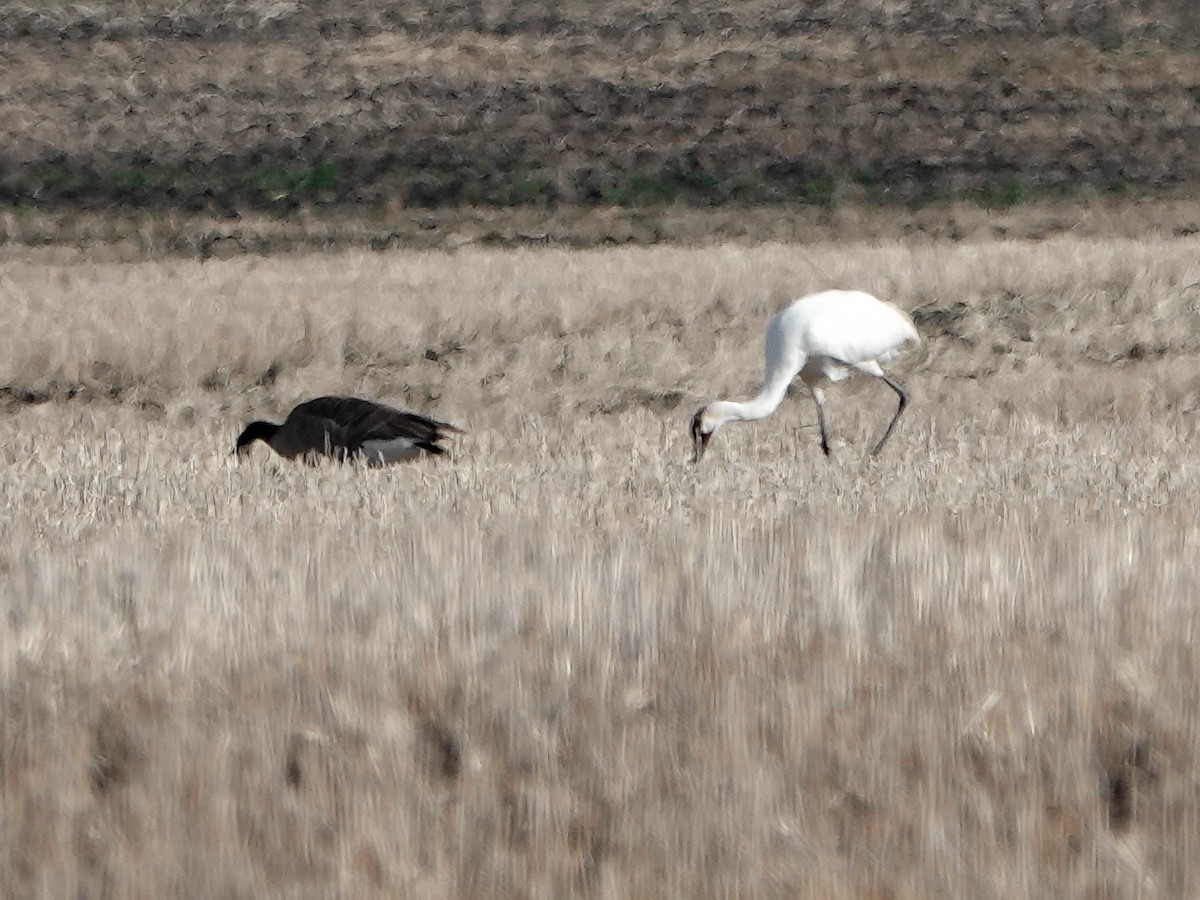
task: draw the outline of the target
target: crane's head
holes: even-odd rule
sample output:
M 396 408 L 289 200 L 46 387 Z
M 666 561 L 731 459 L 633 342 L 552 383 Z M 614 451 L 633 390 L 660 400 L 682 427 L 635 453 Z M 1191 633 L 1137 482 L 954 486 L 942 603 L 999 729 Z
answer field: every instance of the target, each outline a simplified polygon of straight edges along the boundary
M 696 412 L 691 421 L 690 432 L 694 450 L 693 462 L 698 463 L 704 455 L 711 437 L 719 427 L 721 423 L 710 414 L 709 407 L 703 407 Z

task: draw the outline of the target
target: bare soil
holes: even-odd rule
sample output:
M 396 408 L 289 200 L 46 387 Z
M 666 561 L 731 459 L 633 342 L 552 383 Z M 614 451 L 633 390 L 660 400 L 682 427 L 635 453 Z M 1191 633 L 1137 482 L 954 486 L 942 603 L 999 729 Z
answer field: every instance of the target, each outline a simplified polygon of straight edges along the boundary
M 1119 193 L 1179 196 L 1200 176 L 1194 148 L 1200 135 L 1200 58 L 1190 3 L 1062 2 L 1015 8 L 1011 3 L 955 4 L 893 3 L 597 4 L 483 3 L 163 4 L 147 1 L 102 7 L 12 7 L 0 32 L 0 126 L 8 136 L 0 156 L 0 198 L 12 207 L 42 211 L 152 209 L 235 217 L 256 210 L 289 217 L 304 209 L 349 210 L 387 220 L 412 207 L 747 205 L 926 204 L 958 198 L 993 209 L 1060 196 Z

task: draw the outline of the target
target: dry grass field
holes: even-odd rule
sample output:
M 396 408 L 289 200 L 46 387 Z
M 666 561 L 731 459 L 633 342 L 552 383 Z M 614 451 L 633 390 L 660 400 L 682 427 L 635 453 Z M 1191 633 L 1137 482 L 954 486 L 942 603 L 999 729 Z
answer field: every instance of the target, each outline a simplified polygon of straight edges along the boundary
M 1200 611 L 1200 454 L 1200 244 L 1150 231 L 1143 239 L 1065 236 L 1039 241 L 734 245 L 685 248 L 295 254 L 200 261 L 105 262 L 60 248 L 10 250 L 2 263 L 0 559 L 0 895 L 17 898 L 467 897 L 1170 898 L 1200 895 Z M 871 290 L 913 312 L 925 342 L 893 369 L 914 400 L 881 458 L 865 454 L 893 408 L 893 393 L 864 379 L 828 391 L 835 456 L 820 455 L 812 403 L 798 391 L 768 421 L 723 429 L 699 468 L 688 463 L 687 419 L 701 401 L 754 391 L 766 318 L 792 297 L 835 284 Z M 450 459 L 378 470 L 285 464 L 262 446 L 239 465 L 229 454 L 240 426 L 323 392 L 350 392 L 416 408 L 465 427 Z

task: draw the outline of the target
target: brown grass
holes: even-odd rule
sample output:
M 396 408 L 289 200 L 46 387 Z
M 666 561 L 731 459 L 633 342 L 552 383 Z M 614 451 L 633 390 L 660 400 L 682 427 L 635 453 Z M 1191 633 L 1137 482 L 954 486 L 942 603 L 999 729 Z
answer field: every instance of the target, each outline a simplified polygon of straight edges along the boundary
M 9 437 L 0 446 L 0 581 L 5 617 L 0 650 L 0 894 L 16 897 L 446 896 L 1179 897 L 1200 891 L 1196 649 L 1200 479 L 1193 448 L 1200 395 L 1200 252 L 1192 240 L 1063 238 L 1032 243 L 717 246 L 700 249 L 344 254 L 104 264 L 52 251 L 11 255 L 0 268 L 8 313 L 0 353 Z M 686 420 L 698 402 L 755 388 L 765 318 L 789 298 L 828 285 L 858 285 L 914 311 L 926 342 L 895 369 L 915 397 L 882 459 L 865 456 L 894 400 L 865 380 L 829 391 L 835 458 L 820 456 L 810 402 L 798 393 L 766 422 L 723 430 L 700 468 L 687 464 Z M 382 470 L 287 465 L 263 449 L 239 466 L 228 454 L 240 425 L 327 390 L 359 393 L 411 405 L 467 427 L 450 461 Z

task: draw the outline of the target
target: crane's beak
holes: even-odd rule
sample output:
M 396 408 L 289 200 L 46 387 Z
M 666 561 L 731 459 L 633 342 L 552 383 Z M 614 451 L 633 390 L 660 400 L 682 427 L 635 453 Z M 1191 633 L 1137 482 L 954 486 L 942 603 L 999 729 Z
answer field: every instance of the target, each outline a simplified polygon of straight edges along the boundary
M 706 434 L 697 430 L 693 435 L 694 449 L 693 463 L 699 463 L 705 453 L 712 434 L 711 432 Z

